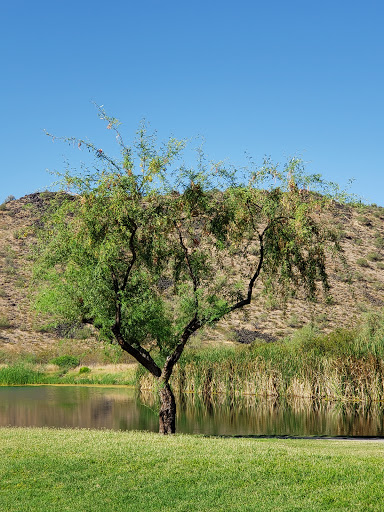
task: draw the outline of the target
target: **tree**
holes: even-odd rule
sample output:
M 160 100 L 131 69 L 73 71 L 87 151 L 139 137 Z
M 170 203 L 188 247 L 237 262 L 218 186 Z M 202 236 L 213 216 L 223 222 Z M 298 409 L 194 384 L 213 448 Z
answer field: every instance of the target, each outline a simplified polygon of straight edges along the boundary
M 34 274 L 40 285 L 37 303 L 39 308 L 55 315 L 58 321 L 90 323 L 132 356 L 158 380 L 161 405 L 159 416 L 160 433 L 175 433 L 176 404 L 169 382 L 173 370 L 191 336 L 204 326 L 211 325 L 232 312 L 249 305 L 255 294 L 263 290 L 284 300 L 301 288 L 310 301 L 322 290 L 327 294 L 329 289 L 325 265 L 327 246 L 337 247 L 337 242 L 320 215 L 339 191 L 335 185 L 324 182 L 319 175 L 306 175 L 299 160 L 293 159 L 281 170 L 267 161 L 259 168 L 238 171 L 220 164 L 207 164 L 200 150 L 196 170 L 177 163 L 187 141 L 171 138 L 159 150 L 153 137 L 141 126 L 136 140 L 130 148 L 124 144 L 117 119 L 109 117 L 100 106 L 99 115 L 116 134 L 121 153 L 121 159 L 113 159 L 92 143 L 72 138 L 63 140 L 89 150 L 96 158 L 96 169 L 81 174 L 67 171 L 62 175 L 63 188 L 72 194 L 59 194 L 57 203 L 46 218 Z

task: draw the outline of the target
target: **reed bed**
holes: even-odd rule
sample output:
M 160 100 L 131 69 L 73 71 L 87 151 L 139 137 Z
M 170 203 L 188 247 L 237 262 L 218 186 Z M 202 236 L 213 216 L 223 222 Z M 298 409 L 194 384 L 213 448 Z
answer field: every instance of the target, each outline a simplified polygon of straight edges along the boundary
M 329 334 L 321 334 L 311 327 L 304 328 L 288 339 L 273 343 L 256 344 L 228 349 L 209 349 L 198 351 L 186 351 L 175 369 L 171 380 L 171 384 L 175 392 L 184 392 L 202 395 L 222 394 L 229 396 L 253 395 L 259 397 L 272 397 L 324 399 L 337 400 L 384 401 L 384 314 L 375 313 L 365 317 L 362 323 L 356 329 L 339 329 Z M 143 374 L 139 380 L 141 389 L 155 389 L 157 383 L 149 374 Z
M 0 385 L 18 385 L 35 384 L 41 382 L 43 375 L 41 372 L 37 371 L 30 366 L 22 363 L 17 363 L 6 367 L 0 368 Z

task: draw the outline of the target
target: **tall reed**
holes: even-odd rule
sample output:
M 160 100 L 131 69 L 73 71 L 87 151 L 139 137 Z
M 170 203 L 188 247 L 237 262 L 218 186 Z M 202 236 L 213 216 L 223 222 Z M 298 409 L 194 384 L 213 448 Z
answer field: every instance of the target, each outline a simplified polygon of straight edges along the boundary
M 10 365 L 6 367 L 0 368 L 0 385 L 16 385 L 33 384 L 40 383 L 42 379 L 42 374 L 32 368 L 28 365 L 21 363 L 15 363 L 17 364 Z
M 192 392 L 202 395 L 221 394 L 232 396 L 247 395 L 281 397 L 301 397 L 323 399 L 376 401 L 384 399 L 384 314 L 375 314 L 366 316 L 360 325 L 354 329 L 338 329 L 328 334 L 321 334 L 309 327 L 300 330 L 292 337 L 281 342 L 257 344 L 227 349 L 208 349 L 199 351 L 187 350 L 175 368 L 171 383 L 175 391 Z M 152 389 L 155 385 L 154 380 L 146 373 L 140 377 L 141 388 Z

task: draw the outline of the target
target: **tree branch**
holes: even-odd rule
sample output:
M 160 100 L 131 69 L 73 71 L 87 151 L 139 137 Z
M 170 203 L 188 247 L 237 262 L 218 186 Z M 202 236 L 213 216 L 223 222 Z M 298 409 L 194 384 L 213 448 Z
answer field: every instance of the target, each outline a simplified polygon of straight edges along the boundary
M 180 229 L 176 226 L 179 236 L 179 238 L 180 244 L 184 252 L 186 261 L 193 284 L 193 287 L 195 295 L 196 305 L 198 305 L 198 303 L 196 295 L 198 285 L 196 277 L 194 274 L 193 269 L 191 264 L 187 247 L 185 246 L 183 238 Z
M 180 341 L 171 355 L 167 357 L 166 361 L 164 365 L 161 377 L 164 383 L 168 383 L 170 377 L 172 373 L 173 369 L 175 365 L 178 361 L 181 356 L 185 346 L 187 342 L 191 335 L 203 325 L 201 321 L 197 317 L 197 312 L 192 320 L 188 324 L 185 328 L 181 336 Z
M 77 144 L 80 150 L 83 145 L 90 151 L 94 152 L 97 158 L 101 158 L 105 160 L 111 164 L 121 174 L 121 168 L 112 158 L 105 154 L 102 150 L 97 148 L 94 144 L 86 141 L 82 139 L 79 139 L 75 137 L 57 137 L 47 132 L 45 132 L 47 136 L 51 137 L 53 141 L 57 140 L 61 140 L 70 144 Z
M 136 250 L 134 244 L 134 238 L 138 228 L 136 224 L 132 221 L 131 221 L 134 227 L 131 234 L 129 242 L 130 249 L 132 254 L 132 258 L 127 270 L 125 274 L 121 290 L 125 290 L 128 280 L 130 273 L 137 258 Z
M 229 308 L 228 313 L 245 306 L 251 303 L 254 284 L 260 274 L 262 268 L 264 257 L 264 239 L 265 229 L 262 234 L 259 234 L 259 241 L 260 253 L 259 260 L 257 268 L 255 272 L 250 280 L 248 285 L 247 298 L 237 302 Z
M 156 377 L 160 377 L 162 373 L 161 370 L 154 361 L 148 352 L 144 348 L 140 346 L 136 348 L 126 341 L 120 331 L 120 325 L 116 322 L 112 329 L 114 335 L 121 348 L 131 355 L 141 364 L 152 374 Z

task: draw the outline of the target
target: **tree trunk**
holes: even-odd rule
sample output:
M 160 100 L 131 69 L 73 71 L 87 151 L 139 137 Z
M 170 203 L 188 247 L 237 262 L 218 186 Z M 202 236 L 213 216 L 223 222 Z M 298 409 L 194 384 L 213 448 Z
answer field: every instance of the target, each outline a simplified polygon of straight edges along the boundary
M 159 391 L 161 406 L 159 416 L 159 433 L 166 435 L 175 433 L 175 429 L 176 407 L 175 399 L 169 383 L 166 383 Z

